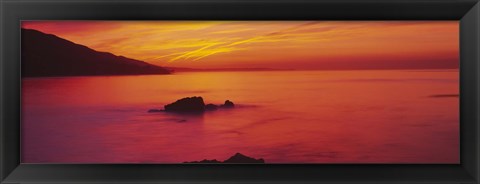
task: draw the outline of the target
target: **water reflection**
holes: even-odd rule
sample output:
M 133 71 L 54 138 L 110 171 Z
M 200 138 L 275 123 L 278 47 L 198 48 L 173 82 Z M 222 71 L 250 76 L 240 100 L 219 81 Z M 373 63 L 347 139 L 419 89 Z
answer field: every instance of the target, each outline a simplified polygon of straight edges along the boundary
M 265 159 L 267 163 L 459 163 L 459 129 L 459 97 L 450 97 L 458 93 L 458 70 L 430 71 L 426 70 L 417 72 L 405 71 L 291 71 L 178 73 L 174 75 L 150 76 L 84 77 L 52 78 L 31 78 L 22 80 L 22 161 L 29 163 L 177 163 L 207 159 L 224 160 L 238 152 L 248 156 Z M 235 101 L 236 109 L 221 109 L 200 114 L 148 113 L 148 109 L 162 109 L 164 105 L 189 96 L 203 96 L 205 103 L 221 104 L 227 99 Z

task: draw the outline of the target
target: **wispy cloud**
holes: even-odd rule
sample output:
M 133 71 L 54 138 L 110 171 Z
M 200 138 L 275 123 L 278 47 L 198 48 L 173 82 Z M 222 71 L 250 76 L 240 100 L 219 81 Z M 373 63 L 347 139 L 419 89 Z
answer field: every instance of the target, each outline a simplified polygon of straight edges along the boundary
M 32 21 L 23 23 L 22 27 L 35 29 L 53 34 L 100 51 L 105 51 L 161 65 L 166 64 L 177 66 L 197 66 L 202 66 L 217 65 L 224 63 L 229 66 L 248 64 L 257 64 L 281 61 L 289 66 L 288 61 L 295 61 L 310 62 L 307 66 L 326 60 L 339 59 L 356 61 L 360 58 L 375 60 L 390 58 L 392 63 L 399 56 L 410 55 L 406 58 L 419 57 L 434 57 L 436 53 L 458 53 L 458 21 L 354 21 L 240 21 L 113 21 Z M 298 62 L 289 65 L 297 66 Z

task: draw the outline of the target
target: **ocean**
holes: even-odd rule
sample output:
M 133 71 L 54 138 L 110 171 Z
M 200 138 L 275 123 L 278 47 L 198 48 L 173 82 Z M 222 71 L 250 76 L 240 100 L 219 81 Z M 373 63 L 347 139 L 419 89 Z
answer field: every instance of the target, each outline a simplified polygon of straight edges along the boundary
M 22 78 L 22 92 L 21 157 L 23 163 L 178 163 L 208 159 L 224 160 L 238 152 L 253 158 L 264 158 L 266 163 L 459 163 L 459 70 L 362 70 L 340 71 L 293 71 L 181 72 L 170 75 L 108 76 Z M 185 97 L 201 96 L 206 103 L 223 104 L 226 99 L 236 104 L 234 109 L 221 109 L 200 114 L 179 114 L 163 112 L 148 113 L 148 109 L 162 109 L 164 105 Z

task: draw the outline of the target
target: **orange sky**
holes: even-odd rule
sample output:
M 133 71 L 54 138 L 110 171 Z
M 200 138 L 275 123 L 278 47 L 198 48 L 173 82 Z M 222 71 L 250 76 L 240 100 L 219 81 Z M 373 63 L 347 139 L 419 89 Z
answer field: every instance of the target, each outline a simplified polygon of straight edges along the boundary
M 459 26 L 458 21 L 24 21 L 21 27 L 37 30 L 55 35 L 99 51 L 105 51 L 162 66 L 198 68 L 264 68 L 325 69 L 366 68 L 372 69 L 383 68 L 450 68 L 458 66 L 459 60 Z

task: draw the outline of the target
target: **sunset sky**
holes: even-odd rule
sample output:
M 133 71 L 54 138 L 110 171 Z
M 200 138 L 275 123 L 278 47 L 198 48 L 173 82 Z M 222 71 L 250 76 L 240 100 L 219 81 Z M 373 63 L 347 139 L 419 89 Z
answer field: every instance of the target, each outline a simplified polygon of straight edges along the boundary
M 22 27 L 53 34 L 76 43 L 87 46 L 98 51 L 103 51 L 148 62 L 156 65 L 172 67 L 205 68 L 268 68 L 291 69 L 338 69 L 361 68 L 373 69 L 390 68 L 457 68 L 459 61 L 459 28 L 458 21 L 132 21 L 23 21 Z

